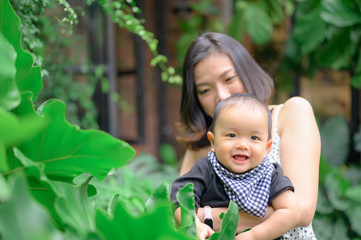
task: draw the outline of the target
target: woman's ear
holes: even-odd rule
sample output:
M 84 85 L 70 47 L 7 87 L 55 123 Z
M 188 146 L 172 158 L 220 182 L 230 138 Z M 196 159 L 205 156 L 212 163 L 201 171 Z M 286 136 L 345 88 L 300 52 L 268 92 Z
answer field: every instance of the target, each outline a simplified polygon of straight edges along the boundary
M 211 151 L 214 151 L 214 134 L 212 132 L 208 131 L 207 133 L 207 137 L 209 141 L 211 144 Z

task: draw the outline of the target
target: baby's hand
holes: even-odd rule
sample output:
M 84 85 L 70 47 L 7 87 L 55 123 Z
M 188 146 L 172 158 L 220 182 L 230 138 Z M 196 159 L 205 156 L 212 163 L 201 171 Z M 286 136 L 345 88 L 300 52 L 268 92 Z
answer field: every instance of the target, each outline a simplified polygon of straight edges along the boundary
M 212 235 L 214 232 L 209 226 L 199 221 L 200 222 L 196 222 L 197 231 L 197 235 L 199 240 L 204 240 Z

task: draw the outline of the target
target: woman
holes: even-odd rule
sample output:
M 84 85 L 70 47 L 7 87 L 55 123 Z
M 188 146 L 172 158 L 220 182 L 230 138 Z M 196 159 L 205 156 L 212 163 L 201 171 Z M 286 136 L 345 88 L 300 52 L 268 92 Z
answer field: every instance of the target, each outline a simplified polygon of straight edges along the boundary
M 188 50 L 183 67 L 183 81 L 180 115 L 180 133 L 179 140 L 186 143 L 187 149 L 185 153 L 180 173 L 182 175 L 190 169 L 196 160 L 207 155 L 210 149 L 206 134 L 212 120 L 214 110 L 218 102 L 237 92 L 253 94 L 267 103 L 273 91 L 274 85 L 273 81 L 259 66 L 241 44 L 229 36 L 219 33 L 210 32 L 202 35 L 195 40 Z M 314 236 L 311 224 L 315 211 L 317 202 L 320 147 L 320 136 L 312 108 L 308 101 L 299 97 L 294 97 L 279 105 L 270 105 L 273 121 L 272 134 L 274 143 L 271 150 L 270 157 L 272 161 L 280 163 L 286 176 L 290 178 L 295 188 L 295 194 L 300 208 L 301 216 L 298 224 L 299 228 L 293 229 L 284 235 L 284 238 L 295 239 L 310 238 Z M 265 218 L 257 218 L 240 212 L 238 232 L 256 225 L 272 214 L 273 210 L 269 207 Z M 215 230 L 219 230 L 221 221 L 218 216 L 228 209 L 212 209 Z M 198 212 L 199 219 L 203 219 L 203 212 L 201 208 Z

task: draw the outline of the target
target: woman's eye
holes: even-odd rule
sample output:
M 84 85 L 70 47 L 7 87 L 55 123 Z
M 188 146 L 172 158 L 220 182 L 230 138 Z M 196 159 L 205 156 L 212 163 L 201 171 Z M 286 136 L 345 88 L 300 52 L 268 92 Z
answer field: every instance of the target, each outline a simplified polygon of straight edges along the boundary
M 203 95 L 207 93 L 208 91 L 209 93 L 209 89 L 202 89 L 197 91 L 199 95 Z
M 252 136 L 251 139 L 254 140 L 258 140 L 260 139 L 256 136 Z
M 225 82 L 228 82 L 232 80 L 237 77 L 237 75 L 233 75 L 235 76 L 232 76 L 228 78 L 225 79 Z

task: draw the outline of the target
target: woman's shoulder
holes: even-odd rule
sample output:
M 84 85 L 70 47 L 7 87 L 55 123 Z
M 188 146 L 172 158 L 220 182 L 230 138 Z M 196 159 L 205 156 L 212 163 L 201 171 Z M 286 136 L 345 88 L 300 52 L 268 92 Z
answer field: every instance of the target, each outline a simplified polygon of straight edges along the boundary
M 305 114 L 312 114 L 313 116 L 313 110 L 311 105 L 309 101 L 302 97 L 293 97 L 284 102 L 283 106 L 280 110 L 280 116 L 281 114 L 287 117 L 296 117 Z
M 313 111 L 312 106 L 309 101 L 302 97 L 293 97 L 284 102 L 284 103 L 279 113 L 278 125 L 282 128 L 286 126 L 294 127 L 292 123 L 300 123 L 300 121 L 310 119 L 314 119 L 314 115 Z M 282 129 L 278 129 L 281 130 L 282 132 Z

